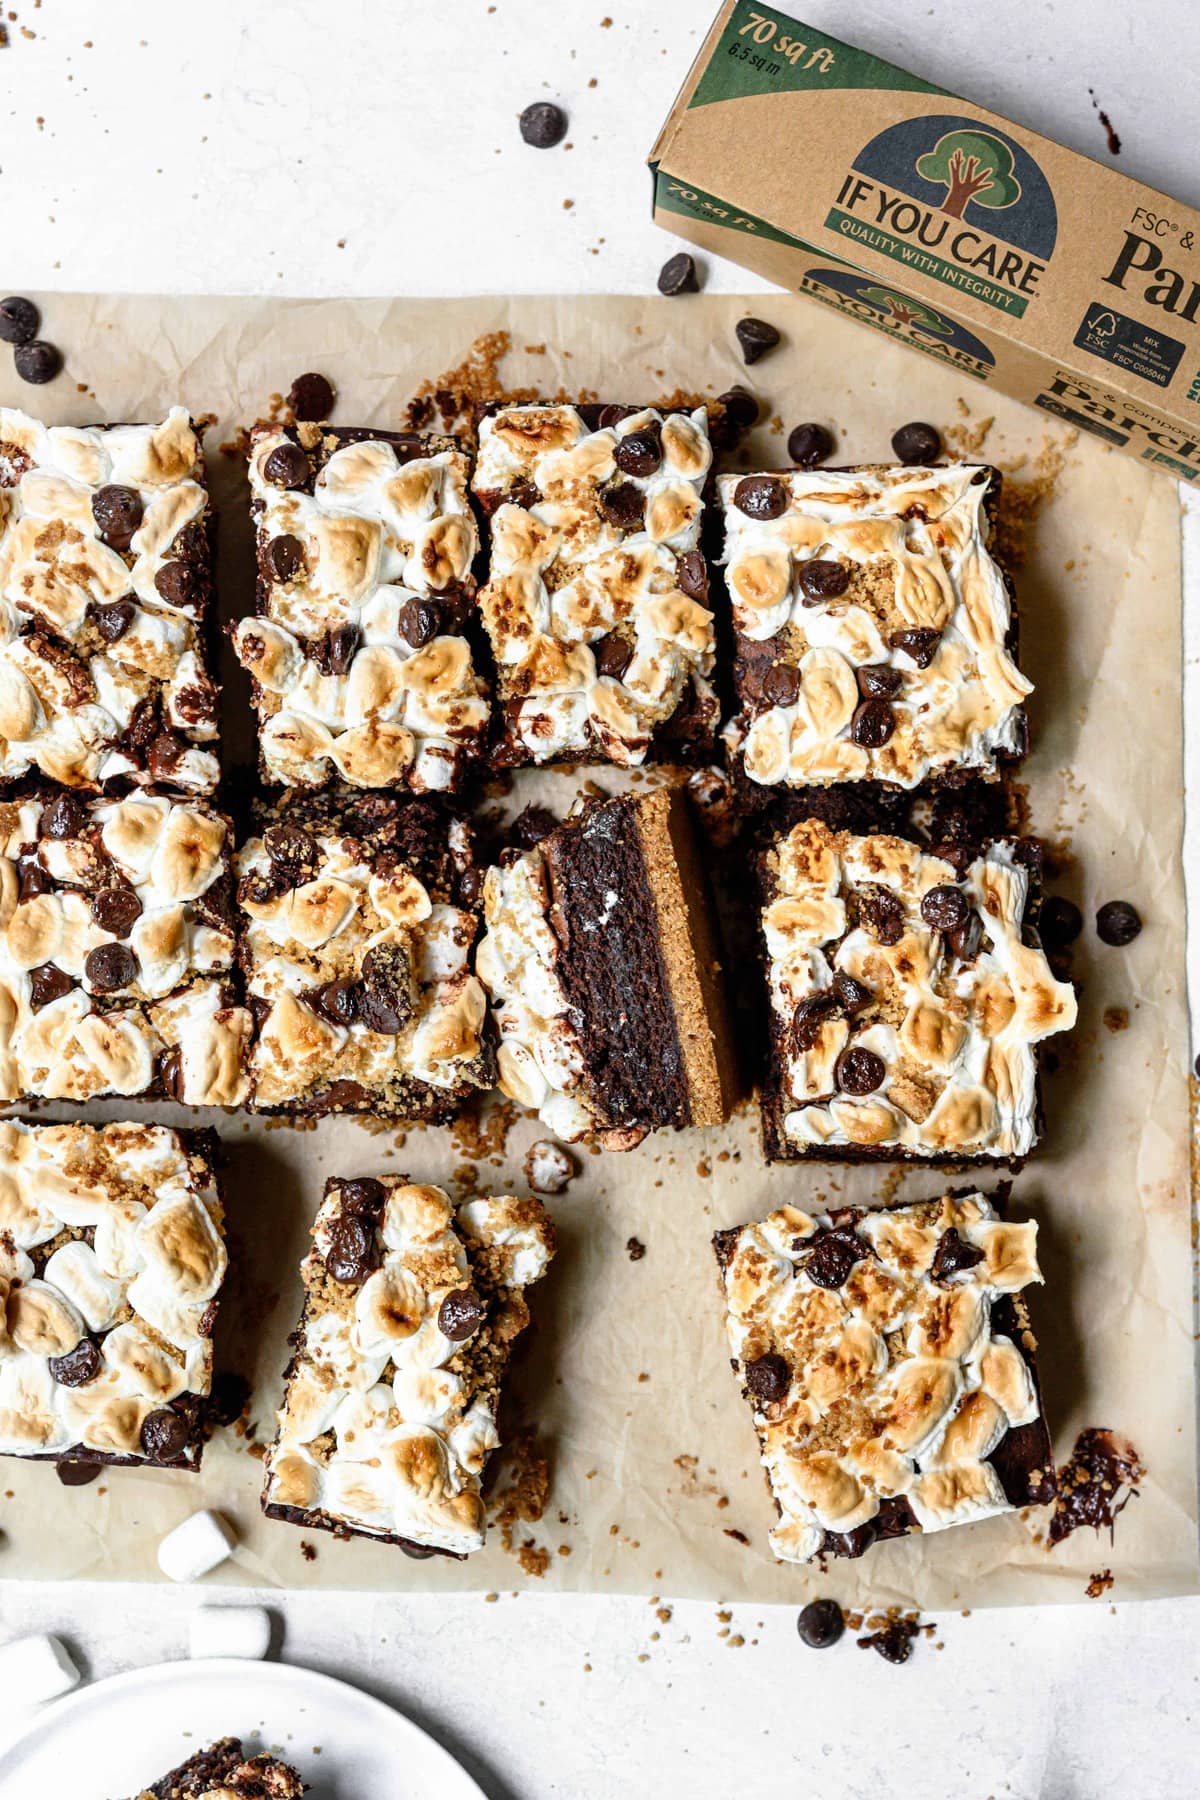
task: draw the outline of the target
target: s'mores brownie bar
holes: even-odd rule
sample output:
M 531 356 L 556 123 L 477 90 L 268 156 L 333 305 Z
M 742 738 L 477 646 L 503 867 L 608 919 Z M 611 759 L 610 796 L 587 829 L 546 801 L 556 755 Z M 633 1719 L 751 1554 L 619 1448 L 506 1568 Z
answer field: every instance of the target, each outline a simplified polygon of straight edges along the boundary
M 34 1125 L 0 1121 L 0 1420 L 0 1454 L 103 1464 L 151 1463 L 195 1471 L 207 1431 L 203 1403 L 211 1387 L 213 1326 L 227 1261 L 223 1235 L 223 1212 L 213 1165 L 215 1134 L 139 1124 Z
M 970 775 L 992 776 L 1022 756 L 1028 743 L 1024 700 L 1033 687 L 1016 666 L 1016 622 L 1011 585 L 989 549 L 1001 477 L 991 467 L 959 463 L 946 466 L 796 470 L 720 478 L 718 485 L 726 529 L 724 560 L 735 631 L 734 677 L 739 711 L 725 733 L 737 766 L 759 786 L 806 786 L 870 780 L 909 790 L 926 781 L 952 782 Z
M 812 818 L 801 820 L 762 855 L 762 928 L 770 1006 L 770 1072 L 762 1095 L 765 1147 L 769 1158 L 1018 1162 L 1035 1146 L 1041 1128 L 1036 1046 L 1076 1022 L 1075 991 L 1055 978 L 1032 930 L 1040 864 L 1039 846 L 1027 840 L 995 838 L 973 846 L 947 843 L 928 849 L 904 837 L 878 833 L 859 836 Z
M 513 1345 L 530 1320 L 524 1290 L 543 1276 L 554 1252 L 554 1229 L 539 1200 L 498 1196 L 478 1197 L 454 1209 L 443 1189 L 392 1177 L 329 1180 L 313 1230 L 313 1245 L 302 1267 L 305 1301 L 274 1445 L 268 1455 L 262 1507 L 268 1516 L 346 1536 L 365 1535 L 419 1553 L 462 1557 L 482 1547 L 486 1533 L 480 1481 L 489 1455 L 499 1444 L 496 1419 L 500 1391 Z
M 136 1800 L 298 1800 L 309 1789 L 293 1766 L 270 1754 L 248 1755 L 240 1739 L 228 1736 L 202 1751 L 137 1795 Z
M 860 1556 L 876 1541 L 963 1524 L 1051 1500 L 1056 1489 L 1052 1448 L 1042 1408 L 1033 1335 L 1021 1290 L 1042 1280 L 1036 1257 L 1036 1224 L 1005 1223 L 988 1197 L 973 1191 L 875 1211 L 850 1208 L 815 1215 L 784 1205 L 759 1223 L 714 1234 L 731 1355 L 753 1413 L 765 1471 L 780 1516 L 769 1542 L 780 1561 L 805 1562 L 819 1555 Z
M 233 832 L 229 819 L 204 803 L 141 790 L 114 798 L 40 789 L 0 803 L 0 1101 L 47 1099 L 82 1101 L 109 1095 L 173 1099 L 192 1105 L 235 1106 L 245 1098 L 245 1054 L 252 1022 L 230 985 L 236 954 L 232 891 Z
M 256 615 L 242 619 L 232 633 L 237 656 L 251 675 L 260 728 L 260 772 L 270 785 L 319 788 L 338 780 L 351 787 L 426 792 L 456 790 L 482 747 L 490 714 L 486 688 L 476 672 L 466 629 L 476 607 L 473 565 L 479 538 L 467 491 L 469 459 L 453 438 L 302 424 L 255 429 L 249 466 L 258 560 Z
M 629 1149 L 653 1128 L 717 1124 L 726 1117 L 737 1085 L 721 984 L 722 959 L 683 790 L 660 788 L 650 793 L 589 802 L 529 850 L 505 852 L 483 882 L 486 935 L 480 945 L 477 968 L 489 992 L 499 1033 L 498 1084 L 506 1095 L 537 1112 L 556 1136 L 570 1141 L 597 1135 L 607 1149 Z
M 160 424 L 48 427 L 19 411 L 0 407 L 0 784 L 33 774 L 77 788 L 157 784 L 209 795 L 217 785 L 218 694 L 208 671 L 206 649 L 212 580 L 208 498 L 200 433 L 184 408 L 174 407 Z
M 700 548 L 704 495 L 712 459 L 705 408 L 686 412 L 613 406 L 529 405 L 502 408 L 482 418 L 473 486 L 491 530 L 489 578 L 479 602 L 497 666 L 499 721 L 496 759 L 505 764 L 593 761 L 634 767 L 653 757 L 688 761 L 711 756 L 718 708 L 710 683 L 715 651 L 705 560 Z
M 468 826 L 439 802 L 344 792 L 338 795 L 293 793 L 259 812 L 256 830 L 239 851 L 237 900 L 243 919 L 240 953 L 256 1027 L 249 1062 L 253 1110 L 291 1113 L 370 1112 L 409 1120 L 450 1118 L 468 1095 L 491 1085 L 495 1059 L 484 1035 L 486 998 L 472 967 L 480 879 Z

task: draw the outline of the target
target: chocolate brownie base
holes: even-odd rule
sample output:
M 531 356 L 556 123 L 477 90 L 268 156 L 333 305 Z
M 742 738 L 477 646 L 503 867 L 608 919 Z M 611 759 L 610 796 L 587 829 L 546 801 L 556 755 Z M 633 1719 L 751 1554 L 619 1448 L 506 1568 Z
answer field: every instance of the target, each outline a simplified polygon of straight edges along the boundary
M 202 1800 L 211 1795 L 219 1795 L 221 1800 L 296 1800 L 308 1789 L 296 1770 L 276 1757 L 266 1754 L 248 1756 L 240 1739 L 228 1737 L 201 1751 L 137 1796 L 137 1800 Z

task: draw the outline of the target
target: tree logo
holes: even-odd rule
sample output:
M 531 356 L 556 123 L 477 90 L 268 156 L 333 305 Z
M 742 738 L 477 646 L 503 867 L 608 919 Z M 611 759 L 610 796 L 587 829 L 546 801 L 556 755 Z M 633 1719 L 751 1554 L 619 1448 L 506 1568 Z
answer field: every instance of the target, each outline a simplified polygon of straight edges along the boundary
M 923 303 L 889 289 L 877 286 L 856 288 L 856 297 L 864 303 L 884 313 L 889 321 L 900 327 L 906 326 L 930 334 L 949 337 L 953 335 L 953 326 L 939 314 Z
M 877 281 L 850 267 L 808 267 L 800 283 L 801 291 L 859 320 L 980 379 L 987 380 L 994 369 L 994 355 L 987 345 L 964 325 L 945 316 L 926 303 Z
M 1014 158 L 1007 145 L 993 134 L 977 130 L 957 129 L 943 135 L 931 151 L 916 160 L 915 169 L 922 179 L 934 185 L 945 185 L 947 191 L 939 210 L 952 219 L 961 220 L 969 203 L 990 211 L 1007 209 L 1020 201 L 1022 186 L 1014 171 Z

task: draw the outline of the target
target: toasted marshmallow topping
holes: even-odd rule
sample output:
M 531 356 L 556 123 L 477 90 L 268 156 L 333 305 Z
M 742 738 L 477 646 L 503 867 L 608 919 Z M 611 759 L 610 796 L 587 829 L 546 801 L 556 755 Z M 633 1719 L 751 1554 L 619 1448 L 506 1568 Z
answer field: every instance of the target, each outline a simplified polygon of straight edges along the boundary
M 1007 652 L 1012 610 L 1003 576 L 987 550 L 991 531 L 984 503 L 999 481 L 994 471 L 967 463 L 947 467 L 780 471 L 764 477 L 721 476 L 718 485 L 727 531 L 724 558 L 736 630 L 744 640 L 740 712 L 725 733 L 751 779 L 760 784 L 820 785 L 871 778 L 909 789 L 946 770 L 995 770 L 998 757 L 1021 754 L 1026 737 L 1022 702 L 1032 689 Z M 737 504 L 738 489 L 745 480 L 772 483 L 787 500 L 778 517 L 754 518 Z
M 85 1450 L 142 1459 L 141 1430 L 147 1418 L 185 1396 L 205 1396 L 210 1388 L 213 1306 L 226 1269 L 221 1206 L 208 1164 L 175 1132 L 162 1127 L 127 1124 L 30 1126 L 5 1120 L 0 1129 L 0 1453 L 43 1456 Z
M 825 1533 L 848 1534 L 876 1517 L 882 1499 L 905 1498 L 918 1527 L 931 1532 L 1013 1509 L 990 1459 L 1008 1432 L 1041 1417 L 1034 1377 L 1018 1345 L 992 1328 L 993 1302 L 1042 1280 L 1036 1257 L 1036 1224 L 1004 1224 L 984 1196 L 973 1193 L 895 1209 L 810 1216 L 790 1205 L 737 1232 L 718 1234 L 729 1346 L 751 1401 L 764 1464 L 781 1517 L 769 1540 L 779 1560 L 804 1563 L 822 1551 Z
M 902 1150 L 918 1157 L 955 1154 L 1002 1159 L 1026 1155 L 1036 1140 L 1036 1043 L 1075 1024 L 1076 1002 L 1072 986 L 1055 980 L 1043 953 L 1021 937 L 1030 877 L 1007 842 L 993 843 L 959 878 L 951 864 L 903 839 L 883 835 L 856 837 L 811 820 L 800 823 L 776 845 L 767 860 L 768 899 L 760 917 L 768 963 L 775 1057 L 782 1079 L 782 1131 L 793 1147 L 860 1146 Z
M 706 592 L 699 552 L 702 491 L 712 459 L 705 410 L 663 415 L 651 407 L 591 432 L 573 406 L 521 406 L 484 418 L 473 485 L 492 511 L 490 575 L 480 603 L 498 667 L 510 735 L 522 761 L 547 762 L 573 755 L 590 755 L 628 767 L 644 762 L 652 735 L 692 693 L 706 718 L 715 718 L 715 702 L 707 679 L 715 662 L 711 612 L 694 594 Z M 691 579 L 681 564 L 691 553 Z
M 419 1545 L 465 1556 L 485 1541 L 481 1478 L 489 1452 L 497 1446 L 496 1405 L 509 1347 L 529 1319 L 522 1290 L 543 1276 L 554 1251 L 553 1228 L 537 1200 L 483 1197 L 454 1210 L 444 1190 L 391 1177 L 375 1182 L 330 1182 L 313 1229 L 314 1245 L 302 1268 L 306 1299 L 300 1342 L 267 1466 L 264 1503 L 318 1514 L 366 1535 L 398 1536 Z
M 265 773 L 278 783 L 317 788 L 338 777 L 352 787 L 441 791 L 458 786 L 469 758 L 479 754 L 489 715 L 488 699 L 461 628 L 473 601 L 478 534 L 467 496 L 468 457 L 445 439 L 428 440 L 429 453 L 404 460 L 384 438 L 341 444 L 317 427 L 300 426 L 298 433 L 316 471 L 310 491 L 282 488 L 264 473 L 272 453 L 294 441 L 279 429 L 259 428 L 252 441 L 250 479 L 256 511 L 260 573 L 258 616 L 243 618 L 234 631 L 235 652 L 254 679 Z
M 300 833 L 310 848 L 304 867 L 282 868 L 269 854 L 270 833 L 250 838 L 238 854 L 239 903 L 245 916 L 244 941 L 249 993 L 263 1008 L 250 1059 L 254 1106 L 262 1111 L 320 1098 L 338 1083 L 354 1084 L 353 1094 L 340 1105 L 418 1117 L 455 1097 L 491 1084 L 491 1060 L 483 1039 L 486 1008 L 484 990 L 470 967 L 476 918 L 394 856 L 376 856 L 367 842 L 337 831 L 331 819 L 323 829 Z
M 208 506 L 201 442 L 185 409 L 175 407 L 160 425 L 49 428 L 19 411 L 0 407 L 0 779 L 10 781 L 34 770 L 63 785 L 95 787 L 120 776 L 140 785 L 153 781 L 201 794 L 214 790 L 220 773 L 215 753 L 202 747 L 217 737 L 216 691 L 206 673 L 201 622 L 210 579 L 206 541 Z M 148 703 L 159 711 L 159 730 L 151 744 L 130 742 L 128 729 Z M 122 518 L 131 531 L 104 525 L 105 490 L 127 490 Z

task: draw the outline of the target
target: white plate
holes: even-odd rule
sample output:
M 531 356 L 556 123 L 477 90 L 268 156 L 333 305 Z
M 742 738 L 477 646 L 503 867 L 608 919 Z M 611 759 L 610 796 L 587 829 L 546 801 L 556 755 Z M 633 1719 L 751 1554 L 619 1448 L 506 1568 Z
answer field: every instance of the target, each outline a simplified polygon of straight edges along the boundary
M 8 1800 L 126 1800 L 210 1743 L 226 1735 L 241 1736 L 250 1754 L 271 1748 L 295 1765 L 312 1789 L 308 1800 L 418 1800 L 436 1792 L 439 1800 L 484 1800 L 480 1789 L 448 1752 L 409 1720 L 364 1692 L 327 1676 L 291 1665 L 231 1659 L 174 1662 L 109 1678 L 48 1706 L 0 1758 L 0 1793 Z

